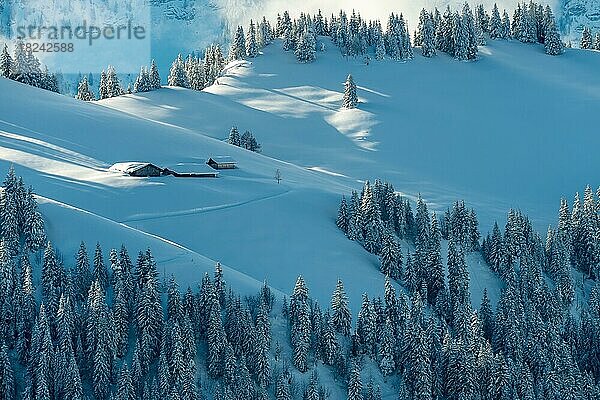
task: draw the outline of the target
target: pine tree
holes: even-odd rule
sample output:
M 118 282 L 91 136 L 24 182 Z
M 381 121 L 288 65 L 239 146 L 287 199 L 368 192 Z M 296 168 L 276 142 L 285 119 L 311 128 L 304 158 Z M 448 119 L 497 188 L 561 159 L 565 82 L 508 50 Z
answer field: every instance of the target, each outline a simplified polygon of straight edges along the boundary
M 396 342 L 394 334 L 394 330 L 391 319 L 388 317 L 383 328 L 382 336 L 380 340 L 380 344 L 378 350 L 379 367 L 384 377 L 390 375 L 396 370 L 395 357 Z
M 434 213 L 431 219 L 431 225 L 429 237 L 429 244 L 427 254 L 427 270 L 426 274 L 427 288 L 427 292 L 429 304 L 433 305 L 439 293 L 443 290 L 445 285 L 444 270 L 441 257 L 441 234 L 438 226 L 436 214 Z
M 159 72 L 156 64 L 154 60 L 152 60 L 149 75 L 150 82 L 150 86 L 152 90 L 159 89 L 161 88 L 161 80 Z
M 469 303 L 469 276 L 464 258 L 463 252 L 455 246 L 454 242 L 451 240 L 448 246 L 448 286 L 449 290 L 451 311 L 454 313 L 462 306 Z
M 422 49 L 422 55 L 425 57 L 431 57 L 436 54 L 435 39 L 435 30 L 433 24 L 432 16 L 426 13 L 425 16 L 425 21 L 424 19 L 421 35 L 422 41 L 421 45 Z
M 232 40 L 229 54 L 229 58 L 231 61 L 236 60 L 241 60 L 245 58 L 246 54 L 246 42 L 244 32 L 242 26 L 238 26 L 233 40 Z
M 147 92 L 151 90 L 152 90 L 152 88 L 150 82 L 150 77 L 147 68 L 143 67 L 142 67 L 139 74 L 136 79 L 135 83 L 134 84 L 133 91 L 134 93 L 143 92 Z
M 477 46 L 477 41 L 474 22 L 473 15 L 468 4 L 466 2 L 462 11 L 462 16 L 456 14 L 455 19 L 455 49 L 456 47 L 455 56 L 459 61 L 476 60 L 478 51 Z
M 332 323 L 335 331 L 344 336 L 349 336 L 351 325 L 351 314 L 348 305 L 348 300 L 342 281 L 338 280 L 335 291 L 332 296 L 331 307 L 333 313 L 332 318 Z
M 107 76 L 106 72 L 103 70 L 101 73 L 99 85 L 99 99 L 102 100 L 110 97 L 108 89 Z
M 21 263 L 21 288 L 19 298 L 19 306 L 17 314 L 17 329 L 18 333 L 17 346 L 17 352 L 19 357 L 19 361 L 24 364 L 28 361 L 30 355 L 29 353 L 31 348 L 33 331 L 36 315 L 37 308 L 35 296 L 35 291 L 33 284 L 32 269 L 27 256 L 23 256 Z
M 113 66 L 109 66 L 107 70 L 106 77 L 106 88 L 107 94 L 109 98 L 116 97 L 122 95 L 123 93 L 115 68 Z
M 12 58 L 9 52 L 6 44 L 5 44 L 2 51 L 0 55 L 0 75 L 6 78 L 11 78 L 13 73 L 14 63 Z
M 593 41 L 591 29 L 588 27 L 584 27 L 582 33 L 582 35 L 580 43 L 580 48 L 583 49 L 592 49 L 593 47 Z
M 304 63 L 311 62 L 315 60 L 316 45 L 316 41 L 313 33 L 307 30 L 305 30 L 300 36 L 297 42 L 295 51 L 295 55 L 298 61 Z
M 241 141 L 239 132 L 237 128 L 238 127 L 233 126 L 230 131 L 230 133 L 228 139 L 228 143 L 237 146 L 241 146 Z
M 344 233 L 348 233 L 348 207 L 346 201 L 345 196 L 342 196 L 342 198 L 338 212 L 338 215 L 336 220 L 336 224 Z
M 140 261 L 138 267 L 139 271 L 138 282 L 139 292 L 137 295 L 136 316 L 137 326 L 137 335 L 140 346 L 140 363 L 145 368 L 157 356 L 160 344 L 160 335 L 162 331 L 162 324 L 163 312 L 158 289 L 156 266 L 155 261 L 149 249 L 145 253 L 141 253 Z
M 207 333 L 208 350 L 207 363 L 207 369 L 210 376 L 215 378 L 222 375 L 222 366 L 223 362 L 221 358 L 223 342 L 225 335 L 222 324 L 220 311 L 220 307 L 217 300 L 213 295 L 211 308 Z
M 386 232 L 383 237 L 383 241 L 380 256 L 380 269 L 383 274 L 393 279 L 399 279 L 401 270 L 401 251 L 399 245 L 391 232 Z
M 124 363 L 121 369 L 121 373 L 118 382 L 115 400 L 135 400 L 135 392 L 130 373 L 127 367 L 127 363 Z
M 551 10 L 548 5 L 545 12 L 545 25 L 544 44 L 546 53 L 550 55 L 559 55 L 564 52 L 563 45 L 559 34 L 557 29 L 555 20 Z
M 355 362 L 352 368 L 349 379 L 348 383 L 348 387 L 347 396 L 348 400 L 363 400 L 362 388 L 361 372 L 359 364 Z
M 15 255 L 19 249 L 19 218 L 18 199 L 16 194 L 17 188 L 17 180 L 14 172 L 14 168 L 11 166 L 3 185 L 4 190 L 0 195 L 0 220 L 1 224 L 0 229 L 5 248 L 7 248 L 11 255 Z
M 15 384 L 13 368 L 12 368 L 10 360 L 8 356 L 8 352 L 5 344 L 0 345 L 0 400 L 13 400 L 15 393 Z
M 109 281 L 108 275 L 108 271 L 103 259 L 102 251 L 99 241 L 96 246 L 93 263 L 93 279 L 99 283 L 100 287 L 103 291 L 106 291 Z
M 309 316 L 308 293 L 303 277 L 299 275 L 291 298 L 290 311 L 291 333 L 291 341 L 293 352 L 293 362 L 295 367 L 301 372 L 305 372 L 308 368 L 307 361 L 310 344 L 310 339 L 311 325 Z
M 499 11 L 496 2 L 494 5 L 490 21 L 489 29 L 489 33 L 490 39 L 499 39 L 503 37 L 503 32 L 502 23 Z
M 353 109 L 357 107 L 358 103 L 358 99 L 356 91 L 356 85 L 351 74 L 349 74 L 344 85 L 345 89 L 343 98 L 342 107 L 346 109 Z
M 505 39 L 509 39 L 511 36 L 511 26 L 510 19 L 509 15 L 506 10 L 503 11 L 502 20 L 502 38 Z
M 78 91 L 76 97 L 76 99 L 84 101 L 94 101 L 95 97 L 89 86 L 88 81 L 86 76 L 84 76 L 78 86 Z
M 189 84 L 185 71 L 185 67 L 183 59 L 180 53 L 177 58 L 173 62 L 170 71 L 168 79 L 168 85 L 171 86 L 181 87 L 188 88 Z
M 375 59 L 379 61 L 384 59 L 386 55 L 385 42 L 380 27 L 377 33 L 378 33 L 375 40 Z
M 275 396 L 276 400 L 292 400 L 292 397 L 288 378 L 284 375 L 283 375 L 278 379 L 275 391 Z
M 362 304 L 357 319 L 357 323 L 356 334 L 358 339 L 359 351 L 363 354 L 370 356 L 375 355 L 376 333 L 376 322 L 374 309 L 366 293 L 363 296 Z
M 61 286 L 61 274 L 60 267 L 56 258 L 55 252 L 50 242 L 49 241 L 44 252 L 44 259 L 42 267 L 42 291 L 43 297 L 48 304 L 54 303 L 56 294 L 54 289 Z
M 258 54 L 258 46 L 256 40 L 256 32 L 255 25 L 251 19 L 249 28 L 247 33 L 245 42 L 246 46 L 246 55 L 250 58 L 255 58 Z
M 488 296 L 487 288 L 485 289 L 482 297 L 481 304 L 479 310 L 479 317 L 481 321 L 481 327 L 485 338 L 491 341 L 494 330 L 494 317 L 490 300 Z

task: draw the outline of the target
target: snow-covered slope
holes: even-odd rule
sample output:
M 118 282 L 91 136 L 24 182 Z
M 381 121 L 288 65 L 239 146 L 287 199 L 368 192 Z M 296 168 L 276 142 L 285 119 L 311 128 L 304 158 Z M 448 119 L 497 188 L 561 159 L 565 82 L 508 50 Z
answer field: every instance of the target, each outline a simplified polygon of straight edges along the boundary
M 539 229 L 554 221 L 558 200 L 600 179 L 592 149 L 598 146 L 600 140 L 593 130 L 598 105 L 600 53 L 570 50 L 560 57 L 547 57 L 540 46 L 511 42 L 493 41 L 480 50 L 480 60 L 474 63 L 460 63 L 442 54 L 431 60 L 418 56 L 408 63 L 372 62 L 365 66 L 361 59 L 342 61 L 336 48 L 329 44 L 326 52 L 317 54 L 317 61 L 308 65 L 298 64 L 290 53 L 284 53 L 277 42 L 266 48 L 265 55 L 255 59 L 249 64 L 229 69 L 219 83 L 201 93 L 166 90 L 141 96 L 126 96 L 103 102 L 107 106 L 150 119 L 204 132 L 217 139 L 225 139 L 230 126 L 235 125 L 242 131 L 248 129 L 262 142 L 265 154 L 309 168 L 358 179 L 381 177 L 394 183 L 398 189 L 414 196 L 420 191 L 432 206 L 443 209 L 458 198 L 463 198 L 477 209 L 485 230 L 497 219 L 501 219 L 510 207 L 520 208 L 533 218 Z M 360 106 L 358 110 L 340 111 L 343 83 L 347 73 L 352 73 L 359 87 Z M 166 109 L 162 104 L 174 105 Z
M 361 247 L 347 240 L 335 227 L 333 220 L 340 193 L 350 190 L 352 182 L 309 170 L 240 149 L 202 135 L 199 131 L 153 122 L 116 111 L 97 103 L 88 104 L 2 79 L 0 83 L 0 142 L 0 168 L 6 171 L 10 163 L 15 163 L 18 173 L 44 197 L 40 208 L 49 222 L 49 236 L 61 250 L 67 261 L 72 260 L 80 240 L 85 240 L 89 246 L 99 240 L 106 250 L 124 243 L 134 253 L 147 247 L 153 248 L 160 266 L 168 273 L 174 272 L 182 283 L 194 286 L 202 277 L 203 271 L 212 271 L 216 259 L 239 271 L 228 274 L 230 283 L 241 291 L 255 291 L 265 278 L 287 293 L 301 271 L 326 300 L 339 276 L 348 277 L 348 287 L 356 292 L 356 301 L 363 290 L 373 291 L 382 289 L 382 279 L 376 269 L 376 260 L 366 257 Z M 218 179 L 179 179 L 171 177 L 148 179 L 125 177 L 108 171 L 108 166 L 117 161 L 148 160 L 160 165 L 196 161 L 215 155 L 231 155 L 239 162 L 239 169 L 222 173 Z M 280 169 L 285 181 L 279 184 L 273 179 L 276 169 Z M 239 265 L 233 265 L 239 255 L 245 261 Z M 252 258 L 255 254 L 264 252 L 262 258 Z M 314 253 L 314 258 L 299 256 Z M 308 248 L 311 236 L 313 248 Z M 305 210 L 295 208 L 299 203 Z M 162 92 L 177 91 L 165 88 Z M 236 257 L 226 260 L 228 254 Z
M 559 198 L 598 180 L 593 151 L 600 140 L 590 130 L 597 107 L 600 79 L 596 74 L 600 61 L 597 54 L 573 50 L 558 58 L 545 56 L 539 47 L 512 43 L 494 43 L 484 49 L 477 63 L 459 63 L 442 55 L 430 61 L 418 57 L 405 64 L 388 61 L 366 66 L 355 60 L 342 60 L 332 45 L 311 65 L 300 65 L 275 42 L 251 63 L 232 66 L 216 85 L 203 92 L 172 88 L 88 104 L 0 79 L 0 169 L 6 170 L 11 162 L 44 199 L 42 210 L 49 222 L 49 234 L 69 261 L 81 240 L 102 242 L 104 249 L 126 243 L 132 253 L 150 245 L 167 273 L 174 271 L 184 283 L 195 284 L 217 259 L 235 271 L 226 275 L 238 290 L 254 290 L 263 279 L 288 294 L 297 274 L 304 274 L 314 298 L 327 303 L 337 278 L 342 278 L 355 307 L 362 292 L 379 293 L 384 283 L 376 260 L 335 228 L 334 220 L 340 195 L 360 187 L 365 179 L 381 177 L 411 197 L 421 192 L 432 209 L 442 210 L 461 197 L 477 209 L 484 231 L 512 205 L 533 216 L 539 227 L 553 220 Z M 106 171 L 117 161 L 148 161 L 161 165 L 198 161 L 214 155 L 230 155 L 238 161 L 239 169 L 223 172 L 219 179 L 137 178 L 125 177 Z M 500 285 L 477 254 L 469 259 L 475 304 L 486 286 L 495 302 Z M 262 156 L 223 143 L 231 126 L 251 130 L 264 147 Z M 339 111 L 343 79 L 350 71 L 356 78 L 362 103 L 357 111 Z M 562 79 L 567 72 L 578 75 L 580 84 Z M 284 180 L 279 184 L 273 179 L 276 169 L 280 169 Z

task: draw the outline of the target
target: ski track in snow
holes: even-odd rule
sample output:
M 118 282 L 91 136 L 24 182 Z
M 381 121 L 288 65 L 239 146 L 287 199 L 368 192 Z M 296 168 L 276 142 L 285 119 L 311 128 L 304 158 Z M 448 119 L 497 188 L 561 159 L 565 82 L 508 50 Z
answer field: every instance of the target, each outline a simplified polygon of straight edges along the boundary
M 46 203 L 54 204 L 59 207 L 71 210 L 104 221 L 109 224 L 117 225 L 136 234 L 141 235 L 150 239 L 154 239 L 172 248 L 175 248 L 185 253 L 174 257 L 156 259 L 158 265 L 170 263 L 192 256 L 209 263 L 213 266 L 217 262 L 189 248 L 178 243 L 155 234 L 144 231 L 138 228 L 133 227 L 125 223 L 116 221 L 81 208 L 52 199 L 37 195 L 37 197 L 41 204 Z M 262 282 L 240 272 L 235 269 L 221 263 L 223 270 L 227 275 L 228 279 L 235 278 L 239 280 L 243 280 L 249 282 L 253 282 L 253 286 L 260 287 Z M 272 288 L 279 297 L 285 295 L 276 289 Z
M 123 221 L 124 223 L 146 221 L 167 218 L 201 214 L 208 212 L 233 208 L 280 197 L 292 192 L 293 191 L 288 189 L 286 191 L 272 195 L 262 197 L 241 202 L 205 207 L 203 207 L 166 213 L 152 214 L 143 214 L 135 215 Z

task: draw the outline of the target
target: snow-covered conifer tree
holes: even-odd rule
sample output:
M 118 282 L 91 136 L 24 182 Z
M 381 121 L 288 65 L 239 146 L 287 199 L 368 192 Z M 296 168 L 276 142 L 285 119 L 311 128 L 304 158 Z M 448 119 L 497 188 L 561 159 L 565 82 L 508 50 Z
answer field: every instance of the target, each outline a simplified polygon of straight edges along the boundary
M 308 369 L 307 360 L 310 343 L 310 338 L 311 326 L 309 314 L 308 295 L 308 291 L 303 278 L 299 275 L 291 298 L 290 307 L 291 341 L 293 352 L 293 364 L 300 372 L 304 372 Z
M 147 92 L 153 89 L 151 87 L 149 74 L 147 68 L 143 67 L 142 67 L 139 74 L 136 79 L 135 84 L 134 82 L 133 92 Z
M 240 135 L 238 130 L 237 127 L 233 126 L 230 131 L 228 139 L 228 143 L 237 146 L 241 146 Z
M 351 74 L 349 74 L 344 85 L 345 89 L 343 98 L 342 107 L 346 109 L 353 109 L 357 107 L 358 103 L 358 99 L 356 91 L 356 85 Z
M 89 86 L 87 78 L 87 76 L 84 76 L 78 86 L 78 93 L 77 91 L 76 99 L 84 101 L 94 101 L 95 97 Z
M 171 67 L 170 72 L 168 79 L 168 85 L 187 88 L 189 85 L 185 71 L 185 67 L 183 59 L 180 53 L 174 62 L 173 62 Z
M 242 26 L 238 26 L 237 31 L 236 29 L 235 35 L 231 43 L 229 54 L 229 59 L 233 61 L 234 60 L 241 60 L 245 58 L 246 54 L 246 41 L 244 31 Z
M 547 6 L 545 12 L 545 25 L 544 44 L 546 53 L 550 55 L 561 55 L 564 51 L 564 47 L 556 26 L 556 22 L 551 10 L 549 6 Z
M 332 296 L 331 307 L 333 313 L 332 318 L 332 324 L 336 332 L 344 336 L 349 336 L 351 327 L 351 314 L 348 305 L 348 299 L 342 281 L 338 280 L 337 284 Z
M 113 66 L 109 66 L 107 70 L 106 77 L 106 88 L 109 98 L 119 96 L 123 94 L 123 90 L 122 89 L 115 69 Z
M 313 33 L 305 29 L 300 35 L 299 39 L 297 41 L 295 52 L 296 57 L 299 62 L 305 63 L 314 61 L 315 57 L 316 47 L 316 41 Z
M 348 387 L 347 396 L 348 400 L 363 400 L 363 392 L 362 394 L 363 389 L 362 385 L 361 372 L 359 364 L 356 361 L 353 365 L 348 383 Z
M 502 19 L 502 36 L 500 36 L 504 39 L 509 39 L 511 36 L 511 27 L 510 18 L 508 13 L 505 9 L 503 12 Z
M 498 8 L 495 2 L 494 5 L 491 16 L 489 26 L 489 33 L 490 39 L 497 39 L 502 38 L 503 29 L 502 26 L 502 22 Z
M 338 210 L 338 215 L 336 221 L 336 225 L 345 233 L 349 232 L 348 231 L 348 209 L 346 201 L 345 196 L 342 196 L 342 198 L 339 209 Z
M 150 82 L 150 86 L 152 90 L 159 89 L 161 88 L 161 79 L 155 60 L 152 60 L 150 68 L 149 76 Z
M 584 27 L 582 32 L 582 36 L 580 42 L 580 48 L 583 49 L 592 49 L 593 47 L 593 40 L 591 30 L 589 27 Z
M 104 262 L 102 251 L 101 247 L 99 242 L 98 242 L 95 250 L 93 262 L 93 279 L 99 283 L 101 290 L 105 291 L 108 286 L 108 270 Z
M 257 57 L 258 53 L 258 47 L 256 39 L 256 32 L 255 25 L 251 19 L 249 28 L 247 32 L 245 44 L 246 46 L 246 55 L 251 58 Z
M 380 255 L 380 269 L 383 274 L 393 279 L 399 279 L 401 266 L 401 252 L 400 247 L 393 235 L 392 232 L 385 232 L 383 236 L 382 245 Z
M 9 52 L 6 44 L 5 44 L 2 51 L 0 55 L 0 75 L 6 78 L 11 78 L 13 73 L 14 67 L 14 63 L 12 58 Z

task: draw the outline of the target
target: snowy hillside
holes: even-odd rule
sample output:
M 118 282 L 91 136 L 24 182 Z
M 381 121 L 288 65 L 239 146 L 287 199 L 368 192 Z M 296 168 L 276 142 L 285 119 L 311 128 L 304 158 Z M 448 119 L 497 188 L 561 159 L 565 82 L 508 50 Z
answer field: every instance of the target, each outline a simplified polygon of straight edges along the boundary
M 283 52 L 278 41 L 267 47 L 264 55 L 238 67 L 230 68 L 219 83 L 202 92 L 165 90 L 144 95 L 120 97 L 101 102 L 106 106 L 148 119 L 202 132 L 216 139 L 226 139 L 230 126 L 251 130 L 263 144 L 264 154 L 332 175 L 364 180 L 379 177 L 393 182 L 397 188 L 411 196 L 420 192 L 433 207 L 443 210 L 458 198 L 463 198 L 478 210 L 484 230 L 503 218 L 510 207 L 521 209 L 531 216 L 540 230 L 555 220 L 557 200 L 600 178 L 590 149 L 598 145 L 598 138 L 591 132 L 600 80 L 596 73 L 600 60 L 597 53 L 570 51 L 558 58 L 546 57 L 541 47 L 513 42 L 493 41 L 480 50 L 480 60 L 475 63 L 459 63 L 442 54 L 431 60 L 418 56 L 410 62 L 372 62 L 368 66 L 358 59 L 341 62 L 337 49 L 328 43 L 326 52 L 317 54 L 317 61 L 308 65 L 298 64 L 291 54 Z M 358 110 L 340 111 L 342 83 L 348 73 L 352 73 L 359 88 L 360 106 Z M 565 70 L 577 75 L 577 82 L 564 79 Z
M 35 202 L 9 173 L 1 196 L 0 291 L 6 294 L 0 310 L 5 321 L 0 348 L 0 394 L 14 392 L 29 400 L 97 398 L 199 400 L 198 391 L 210 399 L 278 400 L 485 399 L 509 398 L 586 400 L 599 397 L 600 284 L 591 283 L 600 276 L 598 196 L 588 187 L 581 202 L 570 202 L 573 193 L 600 182 L 595 153 L 600 144 L 596 131 L 600 86 L 600 53 L 569 49 L 559 58 L 546 55 L 542 46 L 495 40 L 480 48 L 477 62 L 460 62 L 444 53 L 425 59 L 417 49 L 410 62 L 344 57 L 328 38 L 320 37 L 315 62 L 302 64 L 275 39 L 258 57 L 230 63 L 213 85 L 199 92 L 174 86 L 87 103 L 0 78 L 0 172 L 14 168 L 35 190 L 48 237 L 59 253 L 30 246 Z M 206 160 L 219 156 L 234 160 L 238 168 L 219 170 L 218 177 L 128 176 L 110 166 L 121 163 L 207 171 Z M 194 2 L 156 2 L 152 5 L 178 24 L 195 19 Z M 251 132 L 261 145 L 260 154 L 227 143 L 231 127 Z M 356 109 L 341 108 L 345 82 L 352 89 L 350 73 L 357 85 L 359 103 Z M 33 272 L 19 252 L 21 238 L 32 255 Z M 126 244 L 133 263 L 116 250 L 102 263 L 102 254 Z M 91 269 L 80 241 L 90 249 L 98 242 Z M 479 230 L 484 238 L 496 220 L 501 227 L 481 245 Z M 467 205 L 462 210 L 443 213 L 461 198 Z M 543 232 L 558 221 L 545 243 L 534 231 Z M 217 262 L 222 263 L 228 294 L 224 288 Z M 6 373 L 15 364 L 16 385 Z M 456 25 L 467 27 L 469 10 Z M 162 39 L 163 53 L 174 44 Z M 380 270 L 389 266 L 390 282 Z
M 378 261 L 348 240 L 332 224 L 340 196 L 367 179 L 384 178 L 412 199 L 420 192 L 431 208 L 441 212 L 461 197 L 477 210 L 483 233 L 490 229 L 494 220 L 503 221 L 509 207 L 519 208 L 532 217 L 540 230 L 555 219 L 558 200 L 599 179 L 589 148 L 597 147 L 597 137 L 590 132 L 600 80 L 595 72 L 600 61 L 596 54 L 572 51 L 559 58 L 546 57 L 540 47 L 496 42 L 484 48 L 478 63 L 458 63 L 442 55 L 430 61 L 419 56 L 411 63 L 382 62 L 365 65 L 355 59 L 341 62 L 332 45 L 311 65 L 299 65 L 275 43 L 266 48 L 266 54 L 248 63 L 231 67 L 218 84 L 202 92 L 171 88 L 88 104 L 2 80 L 3 92 L 12 94 L 1 98 L 2 167 L 17 163 L 19 172 L 47 199 L 80 209 L 73 218 L 103 222 L 112 233 L 97 238 L 95 223 L 65 224 L 79 234 L 66 234 L 57 221 L 51 220 L 50 236 L 55 236 L 65 254 L 74 254 L 80 239 L 109 241 L 105 246 L 115 247 L 132 235 L 156 235 L 164 244 L 160 258 L 180 267 L 198 263 L 202 255 L 221 262 L 259 282 L 265 279 L 285 293 L 301 270 L 318 298 L 326 303 L 335 280 L 342 276 L 355 301 L 363 291 L 380 291 L 383 277 L 377 272 Z M 240 169 L 224 173 L 216 180 L 145 179 L 127 178 L 106 171 L 113 162 L 142 160 L 164 165 L 205 159 L 213 155 L 232 155 L 239 163 Z M 232 125 L 251 130 L 263 145 L 262 156 L 223 143 Z M 339 111 L 343 78 L 350 71 L 357 79 L 361 104 L 358 110 Z M 580 76 L 585 87 L 561 79 L 567 70 Z M 283 181 L 279 186 L 273 178 L 276 168 L 282 171 Z M 479 294 L 489 280 L 483 271 Z M 30 109 L 38 110 L 40 117 L 31 119 Z M 48 213 L 60 206 L 49 202 Z

